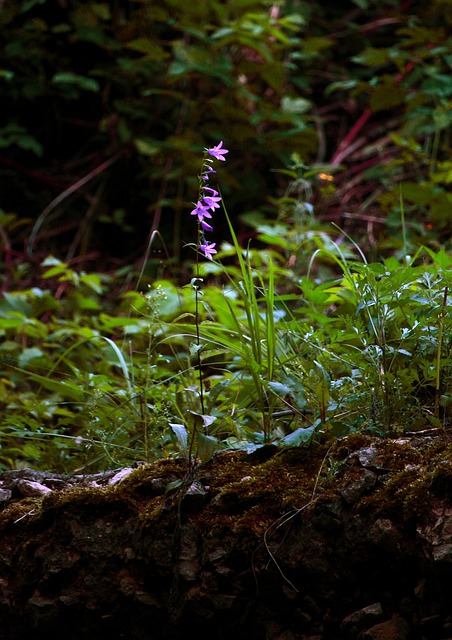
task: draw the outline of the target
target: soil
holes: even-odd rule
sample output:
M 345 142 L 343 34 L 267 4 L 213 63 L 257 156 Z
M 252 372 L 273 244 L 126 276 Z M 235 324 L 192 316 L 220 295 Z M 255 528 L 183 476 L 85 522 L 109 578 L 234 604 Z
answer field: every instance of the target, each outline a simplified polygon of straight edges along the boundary
M 183 459 L 170 459 L 88 476 L 63 476 L 29 469 L 0 473 L 0 640 L 44 639 L 87 640 L 114 639 L 179 640 L 193 633 L 198 639 L 243 640 L 451 640 L 452 636 L 452 439 L 444 431 L 432 431 L 388 440 L 357 433 L 336 441 L 290 449 L 267 446 L 253 452 L 227 451 L 191 469 Z

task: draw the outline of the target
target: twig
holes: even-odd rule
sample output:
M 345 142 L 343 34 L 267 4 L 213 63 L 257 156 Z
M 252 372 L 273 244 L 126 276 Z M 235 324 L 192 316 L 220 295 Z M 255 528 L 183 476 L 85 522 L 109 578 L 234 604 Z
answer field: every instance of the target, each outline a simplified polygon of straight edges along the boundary
M 33 247 L 36 241 L 37 236 L 45 220 L 50 213 L 68 197 L 80 189 L 117 161 L 124 153 L 124 149 L 109 159 L 102 163 L 82 178 L 73 184 L 57 196 L 42 212 L 37 219 L 31 232 L 28 244 L 27 252 L 30 257 L 33 257 Z

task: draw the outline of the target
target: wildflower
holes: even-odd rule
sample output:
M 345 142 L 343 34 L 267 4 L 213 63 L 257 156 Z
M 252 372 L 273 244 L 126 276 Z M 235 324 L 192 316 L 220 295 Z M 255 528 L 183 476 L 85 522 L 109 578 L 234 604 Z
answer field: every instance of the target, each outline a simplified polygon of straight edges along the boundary
M 223 141 L 219 141 L 221 142 L 216 146 L 212 148 L 207 150 L 209 154 L 218 160 L 225 161 L 225 158 L 222 156 L 230 151 L 223 149 L 222 150 Z
M 209 224 L 203 219 L 199 221 L 201 222 L 200 223 L 201 227 L 204 231 L 208 231 L 209 232 L 213 231 L 213 227 Z
M 203 202 L 198 201 L 195 208 L 191 211 L 191 215 L 197 215 L 198 217 L 199 222 L 203 222 L 204 217 L 210 218 L 212 217 L 208 210 L 210 207 L 205 204 L 201 203 Z
M 210 209 L 214 211 L 215 209 L 220 208 L 219 202 L 221 201 L 221 197 L 211 196 L 205 196 L 203 199 L 205 204 L 205 206 L 206 204 L 208 209 Z
M 209 149 L 204 148 L 204 158 L 200 178 L 204 183 L 201 182 L 199 192 L 198 200 L 195 207 L 190 213 L 198 218 L 198 250 L 204 254 L 209 260 L 213 260 L 213 256 L 218 252 L 215 248 L 216 243 L 209 243 L 204 234 L 213 231 L 212 225 L 208 222 L 212 217 L 210 212 L 220 208 L 221 197 L 216 189 L 206 185 L 210 175 L 217 172 L 212 167 L 213 159 L 225 161 L 225 156 L 229 151 L 223 148 L 223 140 L 219 144 Z
M 210 244 L 206 243 L 204 244 L 200 244 L 199 248 L 204 254 L 208 259 L 213 260 L 213 254 L 216 254 L 217 252 L 214 247 L 216 246 L 216 243 L 212 243 Z
M 203 187 L 203 191 L 207 191 L 211 192 L 212 196 L 218 196 L 218 191 L 215 190 L 215 189 L 205 186 Z

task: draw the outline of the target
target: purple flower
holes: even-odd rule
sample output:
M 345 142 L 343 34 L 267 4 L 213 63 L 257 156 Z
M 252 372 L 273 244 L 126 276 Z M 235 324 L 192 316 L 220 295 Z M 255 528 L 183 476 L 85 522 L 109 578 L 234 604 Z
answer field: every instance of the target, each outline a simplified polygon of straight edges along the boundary
M 210 243 L 212 244 L 205 243 L 207 244 L 200 244 L 199 248 L 204 254 L 208 259 L 213 260 L 213 255 L 217 253 L 217 252 L 214 247 L 216 246 L 216 243 Z
M 204 191 L 210 191 L 213 197 L 218 195 L 218 191 L 215 190 L 215 189 L 205 186 L 203 188 Z
M 211 196 L 206 196 L 203 199 L 206 206 L 207 204 L 207 208 L 212 210 L 213 211 L 221 206 L 217 203 L 221 201 L 221 197 Z
M 202 221 L 204 217 L 210 218 L 212 217 L 210 213 L 208 212 L 209 206 L 198 201 L 195 208 L 191 211 L 191 215 L 197 215 L 200 222 Z
M 207 259 L 212 260 L 217 251 L 215 248 L 216 243 L 209 243 L 204 234 L 213 231 L 213 227 L 207 220 L 213 218 L 209 210 L 213 212 L 221 207 L 219 203 L 223 200 L 218 191 L 206 185 L 211 174 L 217 173 L 211 166 L 214 162 L 213 158 L 221 161 L 225 161 L 225 156 L 229 151 L 223 148 L 223 140 L 219 144 L 209 149 L 204 148 L 204 158 L 200 177 L 203 182 L 200 183 L 199 194 L 199 199 L 191 213 L 191 215 L 197 216 L 198 222 L 198 250 L 204 254 Z
M 209 232 L 213 231 L 213 227 L 209 224 L 203 219 L 199 221 L 202 229 Z
M 230 151 L 224 149 L 222 149 L 223 141 L 221 141 L 217 146 L 207 150 L 209 154 L 218 160 L 225 161 L 225 158 L 222 156 Z

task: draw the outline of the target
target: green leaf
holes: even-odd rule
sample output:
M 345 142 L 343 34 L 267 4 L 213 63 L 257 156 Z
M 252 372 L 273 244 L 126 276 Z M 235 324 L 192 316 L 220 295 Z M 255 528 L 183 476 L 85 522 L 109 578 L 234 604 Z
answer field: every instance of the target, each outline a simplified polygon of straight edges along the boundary
M 165 59 L 169 57 L 169 53 L 164 50 L 161 46 L 157 44 L 155 40 L 147 37 L 140 37 L 126 44 L 126 48 L 136 51 L 145 55 L 146 59 L 156 61 Z
M 39 157 L 43 155 L 43 147 L 34 136 L 30 135 L 25 128 L 14 123 L 11 123 L 0 129 L 0 148 L 6 148 L 14 145 L 25 150 L 29 150 L 34 152 Z
M 21 369 L 25 369 L 33 359 L 42 358 L 44 355 L 43 351 L 37 347 L 32 347 L 24 349 L 18 359 L 18 364 Z
M 0 300 L 0 316 L 6 317 L 10 315 L 14 315 L 28 317 L 32 314 L 32 308 L 24 294 L 16 293 L 18 294 L 5 292 L 4 291 L 2 300 Z
M 270 381 L 268 384 L 269 389 L 271 389 L 274 393 L 280 397 L 284 397 L 290 394 L 291 392 L 291 388 L 289 385 L 276 381 Z
M 188 434 L 185 425 L 181 424 L 170 423 L 170 427 L 175 435 L 180 448 L 182 452 L 187 453 L 188 449 Z
M 48 0 L 27 0 L 23 5 L 20 12 L 25 13 L 35 6 L 37 5 L 41 5 L 45 4 Z
M 103 340 L 104 340 L 111 346 L 115 353 L 127 384 L 128 392 L 131 397 L 133 393 L 133 389 L 131 380 L 127 364 L 121 351 L 118 347 L 114 341 L 107 337 L 101 336 Z
M 385 75 L 380 78 L 379 84 L 375 87 L 373 87 L 370 96 L 370 106 L 373 112 L 377 112 L 394 108 L 399 106 L 405 103 L 407 90 L 404 87 L 396 83 L 395 78 L 392 76 Z
M 267 62 L 259 68 L 259 72 L 261 76 L 268 84 L 272 89 L 277 90 L 281 88 L 285 81 L 284 75 L 281 72 L 281 67 L 279 62 Z
M 390 49 L 379 49 L 370 47 L 366 49 L 358 55 L 352 57 L 351 60 L 356 63 L 371 67 L 380 66 L 386 64 L 390 58 Z
M 202 462 L 206 462 L 210 460 L 221 447 L 219 442 L 217 438 L 199 433 L 198 432 L 196 440 L 197 448 L 197 453 Z
M 145 156 L 152 157 L 156 155 L 161 152 L 161 144 L 155 140 L 151 139 L 136 138 L 132 141 L 135 147 L 139 153 Z
M 303 43 L 303 53 L 308 56 L 311 57 L 315 56 L 328 49 L 334 46 L 335 43 L 334 38 L 324 37 L 308 37 Z
M 80 310 L 96 310 L 102 308 L 99 302 L 85 295 L 83 295 L 79 292 L 74 293 L 74 301 L 76 302 L 77 306 Z
M 432 180 L 436 183 L 443 184 L 452 184 L 452 161 L 445 161 L 443 162 L 438 162 L 434 168 L 431 175 Z
M 301 427 L 297 429 L 280 440 L 279 442 L 282 446 L 293 447 L 298 447 L 309 442 L 312 437 L 314 432 L 316 428 L 316 425 L 305 428 Z
M 323 365 L 318 362 L 317 360 L 313 360 L 313 364 L 314 364 L 322 380 L 329 386 L 331 382 L 331 377 Z
M 304 392 L 303 386 L 299 377 L 294 374 L 292 375 L 288 375 L 281 372 L 280 375 L 282 381 L 269 381 L 268 386 L 278 397 L 285 398 L 290 397 L 291 401 L 294 405 L 296 409 L 300 411 L 304 409 L 306 405 L 306 398 Z
M 71 85 L 83 90 L 89 91 L 97 93 L 100 91 L 100 86 L 98 82 L 94 79 L 79 75 L 72 72 L 57 72 L 53 77 L 51 81 L 53 84 L 60 85 Z
M 27 377 L 36 382 L 46 389 L 57 393 L 62 397 L 71 399 L 77 402 L 82 402 L 85 394 L 83 388 L 78 385 L 77 383 L 70 380 L 64 381 L 46 377 L 32 372 L 27 372 Z
M 36 444 L 32 442 L 25 442 L 21 448 L 21 456 L 33 460 L 40 459 L 42 455 L 42 452 Z
M 293 98 L 288 96 L 284 96 L 281 101 L 281 107 L 282 111 L 286 113 L 303 114 L 308 112 L 312 107 L 312 103 L 308 100 L 304 98 Z
M 103 290 L 102 287 L 101 280 L 98 274 L 82 274 L 80 277 L 80 281 L 86 285 L 91 290 L 98 294 L 102 294 Z
M 432 185 L 413 182 L 403 182 L 401 184 L 402 194 L 403 198 L 420 205 L 429 205 L 433 200 L 435 187 Z
M 0 320 L 0 330 L 15 329 L 19 330 L 23 328 L 25 323 L 23 317 L 18 315 L 14 316 L 12 313 L 10 317 L 2 317 Z
M 339 81 L 329 84 L 326 88 L 324 93 L 327 97 L 332 93 L 339 90 L 348 91 L 355 88 L 357 84 L 357 79 L 349 79 L 347 80 Z

